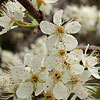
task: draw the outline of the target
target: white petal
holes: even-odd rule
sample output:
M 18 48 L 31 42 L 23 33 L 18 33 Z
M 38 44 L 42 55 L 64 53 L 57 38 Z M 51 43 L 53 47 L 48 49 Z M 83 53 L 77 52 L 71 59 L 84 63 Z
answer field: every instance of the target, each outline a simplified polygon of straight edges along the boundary
M 26 79 L 30 79 L 31 76 L 29 72 L 27 70 L 26 71 L 24 67 L 15 67 L 11 69 L 11 73 L 13 78 L 13 80 L 18 81 L 25 81 Z
M 88 69 L 95 78 L 100 79 L 100 74 L 99 76 L 98 68 L 94 67 L 89 67 Z
M 37 96 L 43 92 L 45 85 L 44 83 L 38 83 L 37 86 L 37 88 L 35 92 L 35 96 Z
M 16 92 L 16 95 L 20 98 L 26 98 L 32 94 L 33 90 L 33 84 L 31 83 L 23 83 L 22 85 L 21 83 L 21 87 L 20 85 Z
M 70 69 L 73 74 L 82 74 L 84 70 L 84 67 L 82 65 L 78 64 L 74 64 L 70 66 Z
M 72 65 L 72 64 L 76 64 L 79 63 L 80 60 L 76 57 L 69 53 L 68 55 L 67 53 L 67 57 L 66 62 Z
M 49 73 L 48 70 L 46 70 L 42 72 L 39 74 L 40 79 L 46 81 L 48 78 Z
M 84 83 L 88 81 L 91 75 L 91 73 L 87 70 L 85 70 L 80 76 L 80 80 Z
M 42 21 L 40 24 L 41 31 L 46 34 L 54 34 L 52 33 L 56 32 L 56 30 L 55 26 L 51 23 L 47 21 Z
M 34 72 L 36 73 L 40 70 L 41 66 L 41 59 L 36 55 L 34 55 L 32 63 L 32 67 Z
M 24 60 L 24 64 L 27 65 L 29 66 L 27 67 L 32 67 L 33 55 L 34 54 L 27 53 L 26 55 L 25 53 Z
M 73 21 L 73 22 L 68 23 L 65 25 L 65 29 L 67 32 L 68 33 L 72 33 L 72 34 L 76 33 L 80 31 L 81 26 L 77 21 Z
M 64 34 L 63 41 L 64 43 L 67 51 L 70 51 L 76 48 L 78 44 L 77 40 L 75 39 L 76 38 L 71 35 L 66 34 L 65 36 Z
M 91 67 L 92 66 L 96 66 L 94 65 L 98 64 L 98 59 L 96 57 L 90 56 L 86 58 L 88 59 L 86 60 L 89 66 Z
M 46 94 L 49 90 L 51 90 L 54 84 L 53 83 L 53 79 L 50 77 L 49 77 L 46 82 L 44 91 L 45 91 Z
M 82 59 L 83 51 L 84 50 L 76 49 L 70 52 L 70 54 L 71 54 L 80 60 Z
M 27 100 L 32 100 L 32 96 L 30 94 L 30 96 L 25 99 Z
M 46 43 L 47 49 L 50 51 L 53 49 L 57 42 L 59 38 L 58 39 L 58 35 L 54 34 L 56 35 L 49 36 L 49 37 Z
M 54 24 L 58 25 L 59 27 L 62 23 L 62 20 L 63 10 L 60 10 L 58 11 L 54 14 L 53 19 Z
M 50 3 L 54 3 L 59 0 L 44 0 L 44 2 Z
M 14 16 L 15 20 L 20 21 L 22 21 L 24 16 L 23 13 L 24 12 L 21 12 L 15 11 Z
M 76 96 L 77 96 L 81 99 L 84 99 L 88 97 L 88 93 L 86 88 L 84 87 L 85 86 L 79 83 L 78 82 L 75 86 L 74 84 L 74 90 L 73 90 Z
M 62 82 L 65 84 L 71 80 L 71 74 L 68 72 L 67 72 L 63 74 L 62 78 Z
M 57 99 L 64 99 L 66 97 L 67 93 L 67 89 L 65 85 L 61 82 L 59 82 L 54 86 L 53 91 L 54 97 Z
M 44 62 L 43 66 L 46 67 L 51 70 L 55 68 L 54 67 L 56 66 L 56 59 L 55 58 L 51 56 L 47 56 L 44 60 Z

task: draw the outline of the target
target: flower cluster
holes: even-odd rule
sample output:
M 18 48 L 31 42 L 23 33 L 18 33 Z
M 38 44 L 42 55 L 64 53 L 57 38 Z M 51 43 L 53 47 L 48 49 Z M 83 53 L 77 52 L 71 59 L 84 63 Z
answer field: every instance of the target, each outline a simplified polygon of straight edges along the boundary
M 0 77 L 0 87 L 4 89 L 7 92 L 11 94 L 7 99 L 13 96 L 13 100 L 32 100 L 32 98 L 40 96 L 40 100 L 54 100 L 59 99 L 68 100 L 68 99 L 72 93 L 73 95 L 71 99 L 71 100 L 75 100 L 77 97 L 83 100 L 83 99 L 87 100 L 94 97 L 92 97 L 92 94 L 96 92 L 97 89 L 87 81 L 91 80 L 93 78 L 100 79 L 99 71 L 100 67 L 94 67 L 99 63 L 97 58 L 92 54 L 88 56 L 87 51 L 89 46 L 88 45 L 84 53 L 83 50 L 77 48 L 78 44 L 78 42 L 75 37 L 71 35 L 77 33 L 81 29 L 81 25 L 76 21 L 71 20 L 67 22 L 63 22 L 62 19 L 63 14 L 63 10 L 59 10 L 54 14 L 53 19 L 53 23 L 46 21 L 42 21 L 40 24 L 40 28 L 43 33 L 50 35 L 47 39 L 46 42 L 46 48 L 47 52 L 45 56 L 41 57 L 37 54 L 32 52 L 25 54 L 24 59 L 24 63 L 19 64 L 15 64 L 12 68 L 11 66 L 9 70 L 7 73 L 1 72 Z M 48 1 L 50 0 L 46 0 L 44 1 Z
M 1 10 L 2 12 L 2 17 L 0 17 L 0 26 L 4 27 L 3 28 L 1 32 L 0 31 L 0 35 L 5 33 L 9 30 L 14 28 L 18 26 L 14 25 L 15 22 L 18 21 L 23 21 L 24 13 L 23 11 L 25 10 L 22 5 L 15 0 L 15 2 L 13 2 L 9 1 L 5 6 L 3 9 L 5 10 Z

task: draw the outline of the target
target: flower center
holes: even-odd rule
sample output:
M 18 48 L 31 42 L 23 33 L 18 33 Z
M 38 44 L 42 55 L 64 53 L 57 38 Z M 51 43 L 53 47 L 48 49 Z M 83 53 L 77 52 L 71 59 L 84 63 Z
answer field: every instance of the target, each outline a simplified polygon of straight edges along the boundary
M 31 79 L 32 83 L 37 83 L 39 81 L 39 77 L 38 76 L 33 74 Z
M 77 81 L 79 81 L 77 77 L 72 77 L 71 81 L 72 79 L 72 84 L 75 84 L 79 82 Z
M 68 68 L 69 70 L 70 66 L 69 68 L 70 64 L 65 61 L 64 62 L 64 67 Z
M 57 31 L 58 33 L 63 34 L 64 32 L 64 27 L 63 26 L 59 26 L 58 28 L 57 26 Z
M 60 50 L 59 52 L 60 56 L 64 56 L 65 54 L 65 50 Z
M 49 92 L 47 93 L 45 98 L 47 99 L 45 100 L 54 100 L 54 96 L 53 95 L 51 92 Z
M 62 75 L 58 70 L 57 72 L 55 72 L 53 76 L 54 80 L 59 81 L 61 79 Z

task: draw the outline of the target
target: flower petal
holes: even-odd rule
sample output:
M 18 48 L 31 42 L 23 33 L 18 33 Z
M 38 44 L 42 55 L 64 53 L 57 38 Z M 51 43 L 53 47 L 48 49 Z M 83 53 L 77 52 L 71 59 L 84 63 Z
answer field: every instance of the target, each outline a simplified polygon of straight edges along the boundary
M 95 78 L 100 79 L 100 74 L 99 76 L 98 68 L 94 67 L 89 67 L 88 69 Z
M 66 97 L 67 93 L 67 89 L 65 85 L 61 82 L 59 82 L 54 86 L 53 91 L 54 97 L 57 99 L 64 99 Z
M 73 34 L 79 32 L 81 28 L 81 26 L 77 21 L 73 21 L 73 22 L 68 23 L 65 25 L 65 29 L 67 32 L 68 33 L 72 33 Z
M 73 55 L 69 53 L 68 55 L 67 53 L 67 57 L 66 62 L 72 65 L 72 64 L 76 64 L 79 63 L 79 59 Z
M 43 66 L 48 68 L 50 70 L 54 69 L 54 68 L 56 65 L 56 59 L 55 58 L 51 56 L 47 56 L 44 60 Z
M 26 68 L 19 66 L 21 67 L 15 67 L 11 69 L 11 73 L 13 78 L 15 82 L 20 81 L 25 81 L 26 79 L 30 79 L 31 75 L 30 74 L 27 70 L 24 69 Z
M 46 34 L 54 34 L 52 33 L 56 32 L 56 30 L 55 26 L 51 23 L 47 21 L 42 21 L 40 24 L 41 31 Z
M 46 43 L 46 46 L 49 51 L 53 51 L 52 50 L 56 44 L 59 38 L 58 35 L 54 34 L 56 35 L 49 36 L 49 37 Z
M 71 74 L 69 72 L 65 72 L 62 77 L 62 82 L 65 84 L 71 80 Z
M 76 49 L 70 52 L 70 54 L 71 54 L 80 60 L 82 59 L 83 52 L 84 51 L 80 49 Z
M 82 74 L 84 70 L 84 67 L 82 65 L 78 64 L 72 64 L 70 67 L 71 72 L 74 74 Z
M 39 74 L 40 79 L 46 81 L 48 78 L 49 73 L 48 70 L 46 70 L 42 72 Z
M 27 53 L 27 55 L 26 53 L 24 57 L 24 61 L 25 67 L 27 64 L 30 68 L 32 66 L 33 56 L 33 54 Z
M 42 93 L 45 87 L 45 84 L 43 83 L 38 83 L 37 86 L 37 88 L 35 92 L 35 96 L 37 96 Z
M 24 98 L 22 99 L 26 98 L 32 94 L 33 90 L 33 84 L 31 83 L 24 83 L 20 85 L 16 92 L 16 95 L 20 98 Z
M 60 10 L 58 11 L 54 14 L 53 19 L 54 24 L 58 25 L 59 27 L 62 23 L 62 20 L 63 10 Z
M 87 58 L 86 62 L 87 61 L 89 66 L 91 67 L 92 66 L 96 66 L 94 65 L 98 64 L 98 59 L 96 57 L 91 56 L 87 57 Z
M 70 51 L 76 48 L 78 44 L 77 40 L 75 39 L 76 38 L 71 35 L 65 34 L 63 38 L 63 41 L 67 51 Z
M 46 93 L 50 90 L 52 89 L 53 85 L 53 78 L 49 77 L 46 82 L 45 85 L 44 93 L 45 92 Z
M 40 70 L 41 66 L 41 59 L 36 55 L 34 55 L 32 63 L 32 67 L 34 72 L 36 73 Z
M 87 70 L 85 70 L 80 76 L 80 80 L 84 83 L 88 81 L 91 75 L 91 73 Z
M 88 93 L 87 90 L 84 85 L 83 85 L 79 83 L 78 82 L 75 86 L 74 84 L 74 90 L 73 90 L 76 96 L 77 96 L 81 99 L 84 99 L 88 97 Z

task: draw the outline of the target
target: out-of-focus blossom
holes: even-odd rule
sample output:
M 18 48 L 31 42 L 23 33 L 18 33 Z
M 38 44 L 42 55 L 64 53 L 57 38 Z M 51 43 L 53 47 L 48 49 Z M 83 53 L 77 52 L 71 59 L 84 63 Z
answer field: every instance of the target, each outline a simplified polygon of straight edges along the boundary
M 90 6 L 92 7 L 88 6 L 82 6 L 80 7 L 76 6 L 72 5 L 74 6 L 67 6 L 65 10 L 64 9 L 65 17 L 66 20 L 71 18 L 76 17 L 77 21 L 79 21 L 81 23 L 82 27 L 79 33 L 82 34 L 86 34 L 90 33 L 90 32 L 95 30 L 96 29 L 97 21 L 98 23 L 98 18 L 99 14 L 98 16 L 98 11 L 96 6 Z

